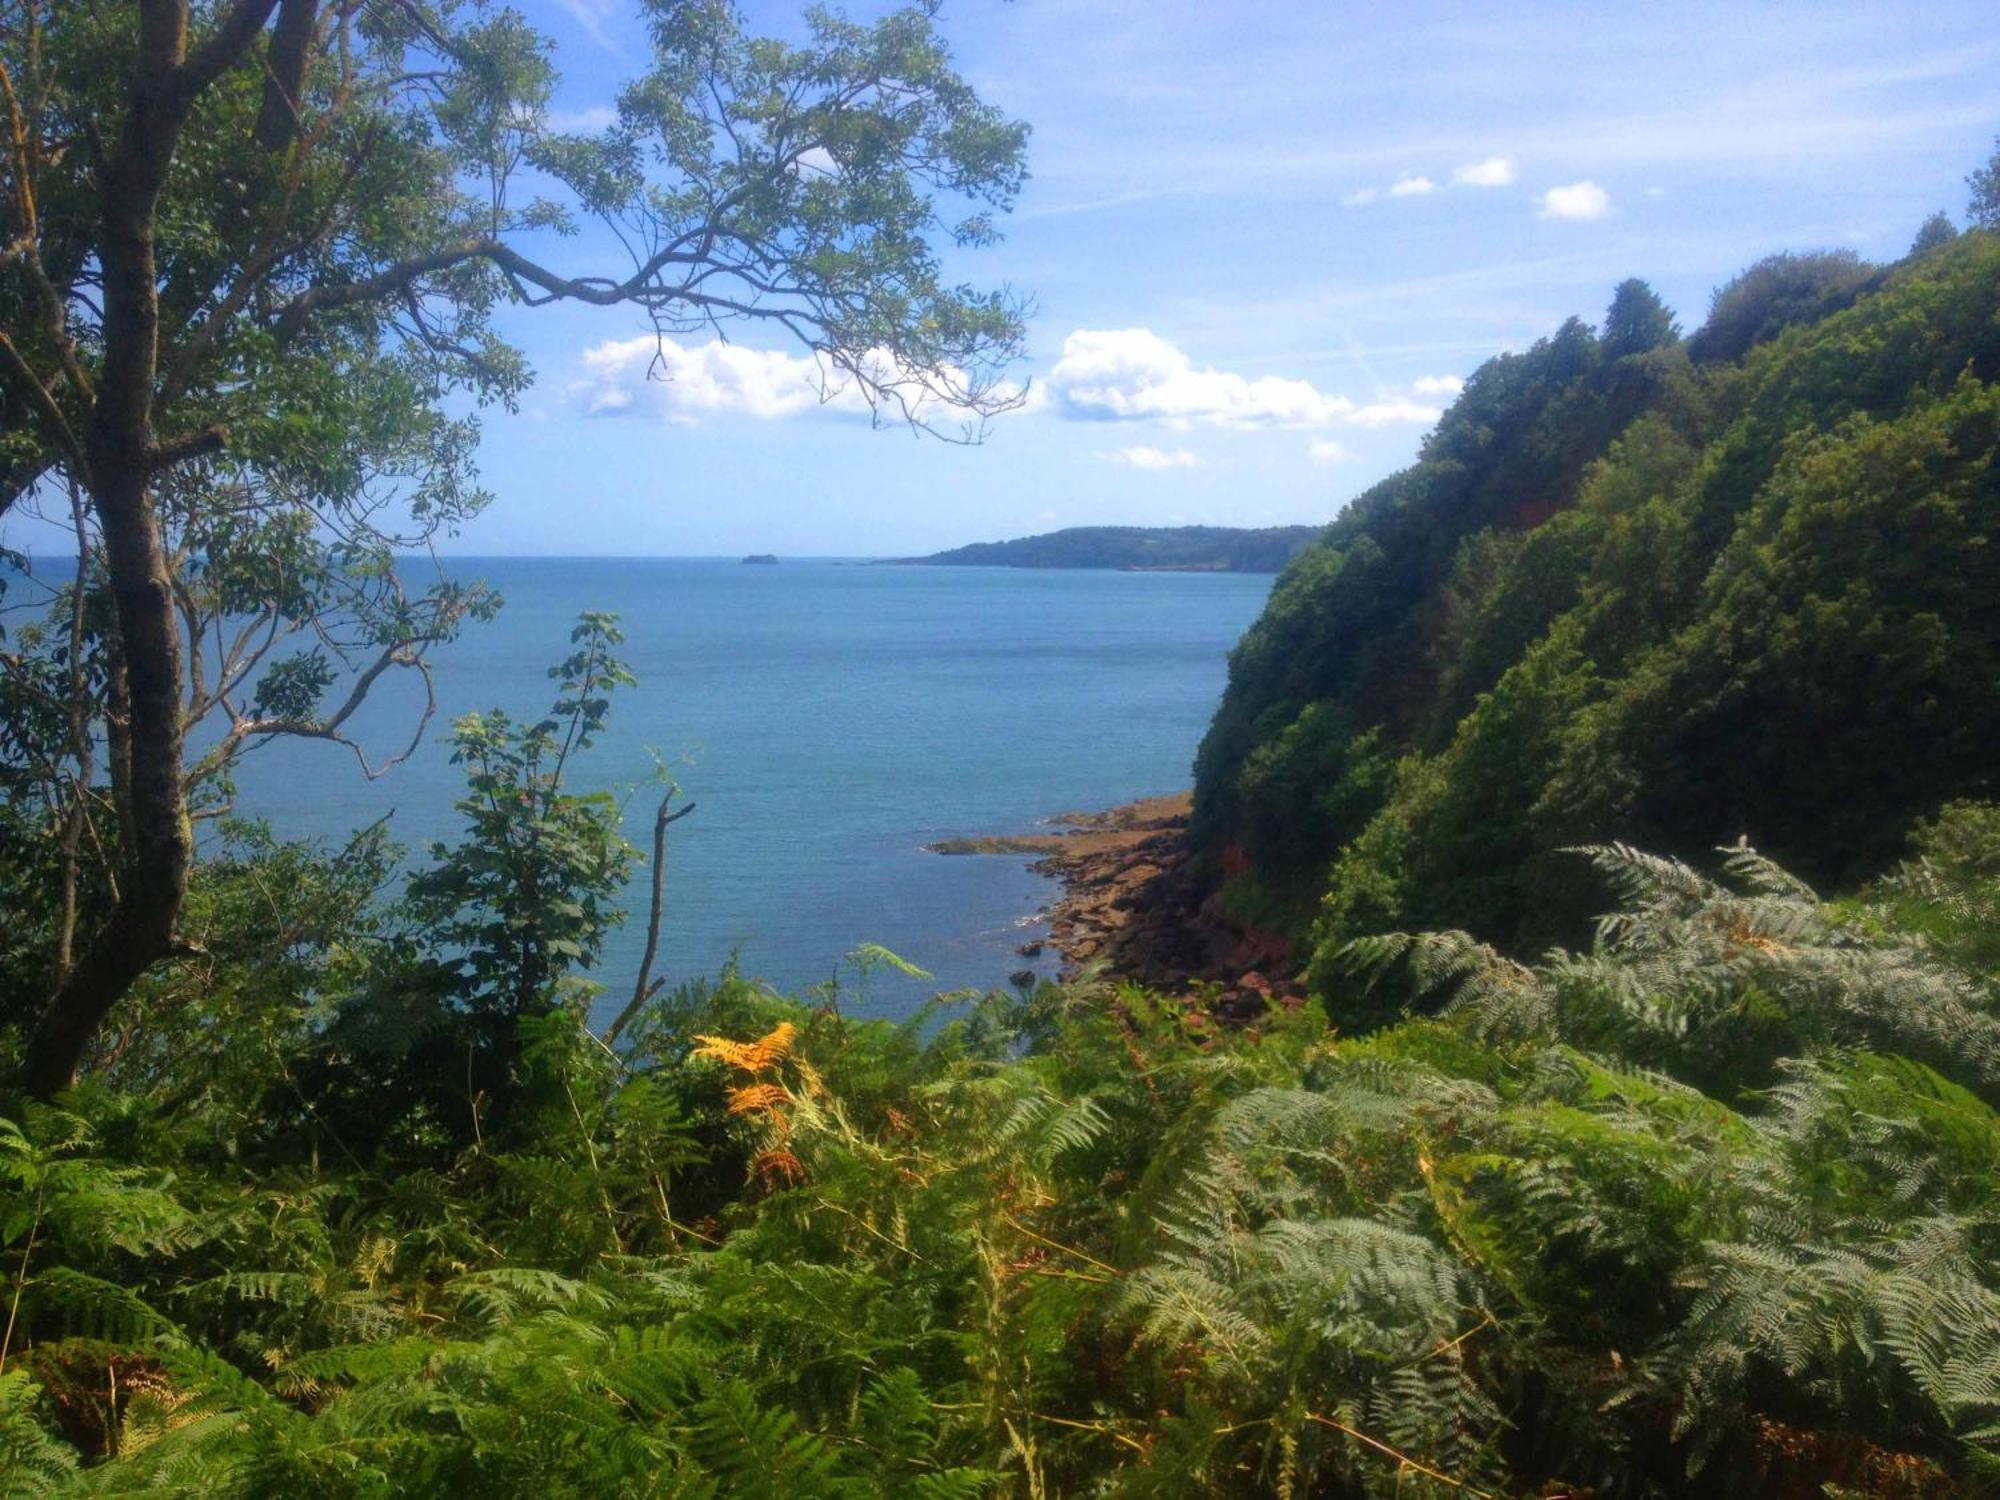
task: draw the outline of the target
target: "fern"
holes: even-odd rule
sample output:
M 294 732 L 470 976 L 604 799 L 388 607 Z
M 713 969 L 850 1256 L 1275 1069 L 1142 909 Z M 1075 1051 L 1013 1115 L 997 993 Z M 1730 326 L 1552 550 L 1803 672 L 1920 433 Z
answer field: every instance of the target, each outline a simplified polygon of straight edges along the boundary
M 56 1495 L 78 1468 L 76 1453 L 42 1429 L 35 1410 L 42 1390 L 22 1369 L 0 1372 L 0 1493 L 23 1500 Z
M 739 1381 L 723 1382 L 694 1405 L 684 1437 L 689 1450 L 731 1495 L 750 1500 L 810 1500 L 867 1493 L 857 1481 L 844 1476 L 828 1445 L 819 1436 L 801 1431 L 791 1412 L 760 1406 L 751 1388 Z

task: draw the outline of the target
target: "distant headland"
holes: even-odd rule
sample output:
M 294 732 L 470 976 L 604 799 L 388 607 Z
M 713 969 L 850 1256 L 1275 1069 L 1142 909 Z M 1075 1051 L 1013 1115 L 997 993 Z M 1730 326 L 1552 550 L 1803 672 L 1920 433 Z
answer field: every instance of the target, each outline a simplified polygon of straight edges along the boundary
M 883 564 L 1145 571 L 1271 573 L 1279 572 L 1294 554 L 1320 535 L 1323 527 L 1294 526 L 1253 529 L 1203 526 L 1160 527 L 1076 527 L 1014 540 L 973 544 L 922 557 L 878 560 Z

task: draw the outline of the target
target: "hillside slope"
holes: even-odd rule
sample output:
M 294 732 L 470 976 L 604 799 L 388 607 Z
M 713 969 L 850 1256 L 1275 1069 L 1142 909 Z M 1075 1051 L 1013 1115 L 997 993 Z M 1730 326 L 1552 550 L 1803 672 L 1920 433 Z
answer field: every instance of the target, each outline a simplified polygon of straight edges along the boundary
M 1425 444 L 1419 463 L 1366 492 L 1284 572 L 1265 613 L 1233 653 L 1229 688 L 1197 759 L 1195 840 L 1224 906 L 1311 937 L 1323 959 L 1347 939 L 1380 931 L 1450 925 L 1523 951 L 1581 935 L 1598 898 L 1566 847 L 1612 838 L 1699 859 L 1742 835 L 1811 879 L 1840 887 L 1892 859 L 1913 822 L 1952 799 L 1993 794 L 2000 727 L 2000 568 L 1994 452 L 2000 426 L 2000 236 L 1974 232 L 1870 275 L 1849 257 L 1774 257 L 1720 292 L 1712 321 L 1758 328 L 1741 360 L 1691 356 L 1735 343 L 1700 336 L 1683 343 L 1643 283 L 1622 285 L 1601 333 L 1574 320 L 1529 351 L 1485 364 Z
M 925 557 L 885 560 L 894 564 L 923 565 L 1275 573 L 1319 535 L 1319 528 L 1300 526 L 1249 529 L 1203 526 L 1160 528 L 1124 527 L 1077 527 L 1010 541 L 972 544 Z

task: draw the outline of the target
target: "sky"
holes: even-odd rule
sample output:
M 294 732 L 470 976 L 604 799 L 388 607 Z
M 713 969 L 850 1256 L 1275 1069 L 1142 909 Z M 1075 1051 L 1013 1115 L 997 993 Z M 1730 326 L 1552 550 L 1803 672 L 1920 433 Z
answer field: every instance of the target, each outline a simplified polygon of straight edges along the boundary
M 983 97 L 1030 124 L 1029 181 L 996 246 L 952 262 L 971 279 L 1024 291 L 1036 306 L 1020 371 L 1035 394 L 973 448 L 883 429 L 809 399 L 795 352 L 754 328 L 724 346 L 689 337 L 669 351 L 672 381 L 648 380 L 653 344 L 636 312 L 572 307 L 509 310 L 501 325 L 538 370 L 518 413 L 486 412 L 481 467 L 497 501 L 447 546 L 461 554 L 898 555 L 1085 524 L 1323 524 L 1372 482 L 1409 462 L 1459 380 L 1492 354 L 1525 347 L 1573 314 L 1597 321 L 1619 279 L 1644 276 L 1692 330 L 1721 281 L 1771 251 L 1846 246 L 1874 259 L 1898 256 L 1932 210 L 1963 211 L 1965 174 L 1987 158 L 2000 125 L 2000 9 L 1987 0 L 1882 3 L 1355 3 L 1351 0 L 949 0 L 940 22 L 960 70 Z M 557 46 L 559 124 L 600 121 L 647 44 L 630 0 L 515 0 Z M 751 28 L 796 35 L 799 5 L 755 0 L 744 8 Z M 584 236 L 571 253 L 617 263 L 616 246 Z

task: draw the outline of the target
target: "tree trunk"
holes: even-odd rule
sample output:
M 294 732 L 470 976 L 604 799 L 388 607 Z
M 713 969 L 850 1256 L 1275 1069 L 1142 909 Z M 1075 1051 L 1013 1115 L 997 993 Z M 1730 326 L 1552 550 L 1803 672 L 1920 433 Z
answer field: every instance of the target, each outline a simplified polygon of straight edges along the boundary
M 128 681 L 131 841 L 125 854 L 112 911 L 61 985 L 29 1043 L 25 1079 L 32 1092 L 45 1097 L 71 1084 L 90 1041 L 119 1000 L 151 965 L 171 952 L 175 926 L 186 892 L 194 845 L 181 774 L 180 639 L 152 501 L 142 473 L 99 487 L 97 498 Z
M 141 44 L 119 141 L 100 178 L 100 257 L 103 281 L 103 354 L 86 439 L 87 483 L 100 522 L 126 690 L 130 836 L 110 914 L 58 988 L 27 1045 L 24 1082 L 43 1098 L 70 1085 L 96 1031 L 144 971 L 170 952 L 192 862 L 193 842 L 182 777 L 181 640 L 151 483 L 155 460 L 152 410 L 158 367 L 159 316 L 155 234 L 156 208 L 191 101 L 185 84 L 186 11 L 172 0 L 148 0 L 141 6 Z

